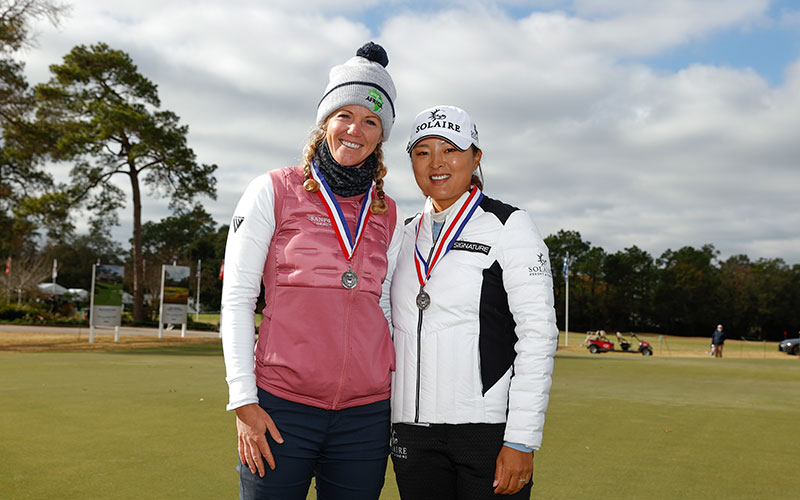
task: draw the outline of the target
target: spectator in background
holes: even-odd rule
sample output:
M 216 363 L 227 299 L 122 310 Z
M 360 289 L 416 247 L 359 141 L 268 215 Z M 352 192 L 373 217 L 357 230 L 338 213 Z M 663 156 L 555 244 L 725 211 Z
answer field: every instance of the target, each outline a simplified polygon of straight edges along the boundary
M 723 328 L 723 324 L 718 324 L 716 329 L 712 335 L 712 340 L 714 357 L 719 358 L 723 358 L 723 350 L 724 342 L 726 337 Z

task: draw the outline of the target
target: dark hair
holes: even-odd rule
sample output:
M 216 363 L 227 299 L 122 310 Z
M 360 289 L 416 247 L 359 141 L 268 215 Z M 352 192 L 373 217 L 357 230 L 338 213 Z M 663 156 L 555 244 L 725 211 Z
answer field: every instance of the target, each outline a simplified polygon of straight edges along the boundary
M 473 173 L 471 179 L 471 184 L 476 185 L 479 189 L 483 190 L 483 175 L 480 163 L 478 163 L 477 170 L 478 170 L 478 174 Z M 472 144 L 471 149 L 474 157 L 476 155 L 481 151 L 476 145 Z

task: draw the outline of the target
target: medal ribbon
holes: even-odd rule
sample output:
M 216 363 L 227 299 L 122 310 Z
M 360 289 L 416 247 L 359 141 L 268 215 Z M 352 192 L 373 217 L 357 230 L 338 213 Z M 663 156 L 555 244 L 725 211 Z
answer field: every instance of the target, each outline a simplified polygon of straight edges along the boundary
M 417 244 L 419 232 L 424 214 L 421 215 L 415 230 L 415 262 L 417 274 L 420 285 L 424 287 L 429 279 L 436 264 L 448 253 L 479 205 L 483 198 L 483 194 L 477 186 L 473 185 L 468 196 L 462 203 L 452 220 L 443 231 L 437 243 L 433 254 L 430 263 L 426 262 L 419 249 Z
M 338 240 L 342 250 L 347 260 L 351 260 L 363 236 L 364 230 L 371 214 L 370 206 L 373 198 L 372 194 L 375 184 L 374 180 L 363 198 L 359 214 L 356 225 L 356 230 L 355 237 L 352 236 L 351 232 L 343 213 L 332 191 L 324 178 L 317 169 L 316 163 L 312 161 L 311 177 L 315 180 L 320 183 L 321 187 L 317 192 L 332 222 Z

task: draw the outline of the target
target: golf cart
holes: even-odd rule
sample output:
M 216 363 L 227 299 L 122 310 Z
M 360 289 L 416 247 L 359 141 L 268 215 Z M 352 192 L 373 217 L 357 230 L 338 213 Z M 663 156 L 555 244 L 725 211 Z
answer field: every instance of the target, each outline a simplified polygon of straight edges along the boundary
M 619 332 L 616 333 L 620 349 L 615 349 L 614 344 L 606 335 L 604 330 L 588 331 L 584 344 L 592 354 L 604 352 L 615 352 L 640 353 L 645 356 L 651 356 L 653 352 L 652 346 L 647 342 L 639 338 L 635 333 L 631 332 L 630 336 L 638 341 L 638 346 L 634 350 L 632 343 Z

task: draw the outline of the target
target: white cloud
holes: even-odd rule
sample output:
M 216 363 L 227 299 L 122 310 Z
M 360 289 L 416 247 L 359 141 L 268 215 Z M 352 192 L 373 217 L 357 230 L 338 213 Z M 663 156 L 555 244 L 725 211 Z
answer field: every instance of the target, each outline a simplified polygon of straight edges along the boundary
M 780 13 L 779 24 L 782 27 L 789 29 L 796 29 L 800 28 L 800 10 L 787 10 Z
M 487 194 L 528 209 L 545 235 L 568 228 L 612 252 L 635 244 L 657 256 L 665 249 L 713 242 L 724 255 L 745 253 L 752 257 L 781 257 L 800 264 L 800 247 L 792 231 L 800 225 L 800 205 L 794 192 L 800 184 L 800 146 L 795 138 L 800 123 L 800 61 L 786 69 L 785 83 L 775 88 L 753 70 L 694 64 L 675 72 L 654 70 L 635 59 L 668 52 L 719 31 L 762 24 L 769 1 L 721 1 L 608 2 L 551 0 L 535 2 L 470 3 L 441 2 L 421 13 L 398 2 L 387 3 L 379 32 L 354 20 L 379 2 L 295 2 L 287 7 L 265 6 L 264 2 L 137 2 L 81 2 L 59 31 L 42 26 L 39 49 L 26 53 L 31 82 L 47 79 L 47 65 L 58 62 L 73 45 L 102 41 L 130 53 L 142 72 L 158 85 L 163 107 L 174 111 L 190 126 L 190 143 L 202 163 L 218 163 L 219 199 L 205 204 L 219 222 L 226 222 L 246 182 L 263 171 L 294 163 L 298 158 L 331 66 L 348 59 L 359 45 L 370 38 L 385 45 L 398 91 L 398 117 L 386 149 L 390 172 L 385 186 L 407 212 L 415 211 L 420 200 L 404 148 L 411 119 L 422 108 L 441 103 L 461 105 L 476 118 L 484 147 Z M 516 20 L 503 12 L 502 5 L 541 9 Z M 160 202 L 145 208 L 146 220 L 166 216 L 166 203 Z M 120 240 L 128 241 L 129 221 L 120 231 Z M 793 20 L 791 13 L 783 13 L 783 25 Z

